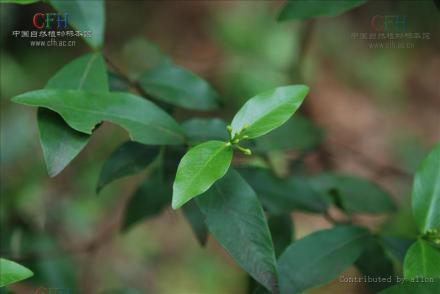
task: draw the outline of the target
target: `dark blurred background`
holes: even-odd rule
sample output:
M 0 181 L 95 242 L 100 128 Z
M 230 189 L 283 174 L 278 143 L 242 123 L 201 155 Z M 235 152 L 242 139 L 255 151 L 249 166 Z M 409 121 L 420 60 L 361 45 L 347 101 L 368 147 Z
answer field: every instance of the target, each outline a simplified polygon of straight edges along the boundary
M 106 1 L 106 15 L 105 53 L 133 79 L 153 61 L 154 51 L 153 43 L 173 58 L 176 64 L 188 68 L 211 82 L 220 93 L 223 106 L 218 112 L 208 113 L 177 112 L 179 122 L 191 116 L 218 116 L 228 121 L 245 100 L 264 90 L 290 83 L 305 83 L 311 87 L 311 93 L 300 111 L 324 130 L 325 138 L 320 148 L 306 156 L 306 164 L 311 172 L 329 169 L 367 177 L 391 192 L 400 209 L 393 216 L 357 216 L 358 221 L 374 229 L 381 227 L 393 234 L 412 236 L 415 231 L 409 208 L 410 190 L 414 170 L 430 148 L 440 137 L 440 64 L 439 13 L 432 1 L 372 1 L 341 16 L 302 22 L 276 22 L 276 17 L 283 1 Z M 65 64 L 89 50 L 84 42 L 78 41 L 75 47 L 57 48 L 31 48 L 27 41 L 12 38 L 12 30 L 30 28 L 33 13 L 52 9 L 43 2 L 26 6 L 1 4 L 1 255 L 31 267 L 37 276 L 30 282 L 11 287 L 19 293 L 33 293 L 39 287 L 69 289 L 62 293 L 246 293 L 246 276 L 211 237 L 206 250 L 198 245 L 180 211 L 165 210 L 158 218 L 144 222 L 121 234 L 119 229 L 124 203 L 140 182 L 142 175 L 122 179 L 106 187 L 100 195 L 96 195 L 95 188 L 101 167 L 114 148 L 127 139 L 126 132 L 106 122 L 94 135 L 88 146 L 59 176 L 48 178 L 39 144 L 35 109 L 13 104 L 9 98 L 25 91 L 42 88 L 50 77 Z M 360 39 L 360 34 L 372 32 L 371 21 L 375 15 L 406 15 L 409 32 L 430 33 L 430 39 L 405 39 L 405 48 L 375 48 L 377 41 Z M 310 214 L 294 213 L 296 238 L 330 225 L 322 216 Z M 341 284 L 335 282 L 312 293 L 369 293 L 363 284 Z M 290 153 L 276 152 L 270 156 L 276 169 L 282 174 Z M 353 267 L 347 274 L 357 275 Z

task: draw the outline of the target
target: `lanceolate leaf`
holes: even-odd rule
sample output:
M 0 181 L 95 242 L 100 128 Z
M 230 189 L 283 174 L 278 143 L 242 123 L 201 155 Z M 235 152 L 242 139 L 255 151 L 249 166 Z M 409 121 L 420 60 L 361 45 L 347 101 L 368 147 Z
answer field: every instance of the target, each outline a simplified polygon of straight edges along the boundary
M 85 146 L 90 137 L 73 129 L 68 126 L 59 115 L 47 109 L 39 109 L 38 114 L 38 123 L 40 135 L 40 140 L 48 172 L 50 176 L 55 176 L 65 168 L 70 162 Z M 49 80 L 45 89 L 76 90 L 88 90 L 93 91 L 108 92 L 108 82 L 105 64 L 103 58 L 99 53 L 83 55 L 66 65 Z
M 204 220 L 204 216 L 197 205 L 194 199 L 186 203 L 183 208 L 184 215 L 191 227 L 197 239 L 201 246 L 205 246 L 207 241 L 208 235 L 208 230 Z
M 105 20 L 105 5 L 104 0 L 85 1 L 77 0 L 63 1 L 65 0 L 49 0 L 50 4 L 62 15 L 67 12 L 68 16 L 69 24 L 81 32 L 90 31 L 91 33 L 90 37 L 84 37 L 84 40 L 91 46 L 95 48 L 102 47 L 104 38 Z
M 19 95 L 13 98 L 13 101 L 19 103 L 31 106 L 45 107 L 57 112 L 62 116 L 69 126 L 76 130 L 87 134 L 91 134 L 96 125 L 103 121 L 108 121 L 119 125 L 128 131 L 131 138 L 135 141 L 146 144 L 166 144 L 170 145 L 183 143 L 184 138 L 181 130 L 179 126 L 172 117 L 151 102 L 134 95 L 127 93 L 102 93 L 68 90 L 64 91 L 58 90 L 38 90 Z
M 440 278 L 440 249 L 435 248 L 425 241 L 420 239 L 416 242 L 409 248 L 405 257 L 404 264 L 404 278 L 409 279 L 420 277 L 433 278 Z
M 437 143 L 433 149 L 417 170 L 414 181 L 412 195 L 412 206 L 415 219 L 421 231 L 425 234 L 428 230 L 439 229 L 440 227 L 440 147 L 440 143 Z
M 143 90 L 154 97 L 165 102 L 188 109 L 203 110 L 211 110 L 217 107 L 218 94 L 207 82 L 188 70 L 179 67 L 169 62 L 163 62 L 143 73 L 139 79 L 139 83 Z
M 219 141 L 209 141 L 196 146 L 188 151 L 184 156 L 179 164 L 176 175 L 173 187 L 173 197 L 172 206 L 175 210 L 194 197 L 208 190 L 214 182 L 224 176 L 230 165 L 232 158 L 232 147 L 227 143 Z
M 278 266 L 281 294 L 290 294 L 301 293 L 310 288 L 319 286 L 328 283 L 353 264 L 363 251 L 365 242 L 369 235 L 368 231 L 362 228 L 346 226 L 342 226 L 320 231 L 311 234 L 302 239 L 298 240 L 287 248 L 283 254 L 279 257 Z
M 257 197 L 252 189 L 237 172 L 231 169 L 222 179 L 215 183 L 213 187 L 196 199 L 198 205 L 205 216 L 207 225 L 210 232 L 243 269 L 247 272 L 257 281 L 263 285 L 273 293 L 277 293 L 277 278 L 274 249 L 265 216 Z
M 165 181 L 159 171 L 154 171 L 139 187 L 131 197 L 129 200 L 125 211 L 122 229 L 126 230 L 137 222 L 150 218 L 160 213 L 171 201 L 171 183 Z
M 357 213 L 361 212 L 370 213 L 386 213 L 394 210 L 395 206 L 388 193 L 375 184 L 366 180 L 357 177 L 333 173 L 327 173 L 316 176 L 312 179 L 313 185 L 321 194 L 334 200 L 337 206 L 338 206 L 349 213 Z
M 107 184 L 119 178 L 131 175 L 141 171 L 153 161 L 158 156 L 160 149 L 158 146 L 149 146 L 139 143 L 131 141 L 127 141 L 119 146 L 110 156 L 105 163 L 101 171 L 97 186 L 97 193 Z
M 228 140 L 228 136 L 226 123 L 219 119 L 213 119 L 195 118 L 189 120 L 182 123 L 182 127 L 187 137 L 190 144 L 200 143 L 204 141 L 213 140 L 220 140 L 224 141 Z
M 289 119 L 302 103 L 309 90 L 307 86 L 301 85 L 296 85 L 292 86 L 286 86 L 267 91 L 248 100 L 237 113 L 233 119 L 231 126 L 232 126 L 232 135 L 241 134 L 246 135 L 250 138 L 255 138 L 263 135 L 280 126 Z
M 15 283 L 33 276 L 33 272 L 25 267 L 19 264 L 12 261 L 6 259 L 0 258 L 0 287 L 2 287 L 10 284 Z
M 293 176 L 287 179 L 281 179 L 274 175 L 270 170 L 261 168 L 252 168 L 248 167 L 239 169 L 240 173 L 252 187 L 256 192 L 265 207 L 272 213 L 276 214 L 289 213 L 295 210 L 299 210 L 309 212 L 318 212 L 322 213 L 326 211 L 328 207 L 328 203 L 314 190 L 305 178 L 298 176 Z
M 288 0 L 282 10 L 278 18 L 279 21 L 290 20 L 303 20 L 311 18 L 326 16 L 331 17 L 337 16 L 343 13 L 356 7 L 361 5 L 368 0 L 334 0 L 330 1 L 324 0 L 315 0 L 311 1 L 301 0 Z

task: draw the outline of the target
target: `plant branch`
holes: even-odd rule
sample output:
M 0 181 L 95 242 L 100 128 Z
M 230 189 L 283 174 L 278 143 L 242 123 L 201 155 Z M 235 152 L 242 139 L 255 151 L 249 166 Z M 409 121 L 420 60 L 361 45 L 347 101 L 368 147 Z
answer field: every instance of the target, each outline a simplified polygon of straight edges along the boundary
M 145 92 L 138 82 L 129 78 L 127 74 L 117 65 L 111 60 L 107 54 L 103 53 L 103 56 L 106 62 L 114 71 L 117 75 L 121 78 L 133 89 L 137 92 L 144 97 L 148 99 L 153 99 L 149 94 Z

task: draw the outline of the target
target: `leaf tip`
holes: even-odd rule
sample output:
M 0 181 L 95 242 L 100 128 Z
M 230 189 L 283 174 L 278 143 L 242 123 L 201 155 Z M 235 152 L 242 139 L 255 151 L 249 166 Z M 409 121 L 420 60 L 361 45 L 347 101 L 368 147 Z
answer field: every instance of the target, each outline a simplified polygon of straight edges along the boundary
M 172 204 L 172 206 L 171 204 L 173 210 L 176 210 L 180 208 L 184 203 L 185 202 L 181 203 L 183 202 L 177 200 L 176 197 L 175 198 L 173 194 Z
M 62 167 L 61 169 L 59 168 L 55 168 L 48 166 L 47 167 L 47 172 L 49 176 L 50 177 L 52 178 L 58 175 L 62 170 Z

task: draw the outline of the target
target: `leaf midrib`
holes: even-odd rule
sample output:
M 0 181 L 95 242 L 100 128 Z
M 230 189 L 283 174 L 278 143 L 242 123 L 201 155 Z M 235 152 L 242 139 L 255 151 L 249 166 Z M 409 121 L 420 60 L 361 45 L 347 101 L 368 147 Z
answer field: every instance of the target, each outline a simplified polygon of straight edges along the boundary
M 201 171 L 205 169 L 212 160 L 222 151 L 227 148 L 226 144 L 223 145 L 212 155 L 196 173 L 196 175 L 189 181 L 189 185 L 185 186 L 188 187 L 184 190 L 185 194 L 188 190 L 190 186 L 191 187 L 196 178 L 200 176 Z
M 256 124 L 260 121 L 264 119 L 265 117 L 269 116 L 274 112 L 281 108 L 284 108 L 285 104 L 287 104 L 290 102 L 286 102 L 285 100 L 285 102 L 279 105 L 274 108 L 273 108 L 268 112 L 267 112 L 263 115 L 258 118 L 252 122 L 250 122 L 249 128 Z M 236 131 L 236 133 L 240 133 L 244 126 L 241 126 L 241 129 Z
M 265 288 L 272 289 L 276 288 L 277 277 L 278 275 L 276 263 L 276 258 L 273 243 L 272 237 L 266 223 L 266 229 L 268 233 L 268 237 L 270 238 L 270 242 L 272 246 L 270 251 L 270 257 L 271 261 L 269 265 L 267 262 L 262 263 L 265 265 L 272 268 L 272 271 L 269 271 L 271 275 L 269 278 L 263 277 L 258 273 L 253 273 L 256 277 L 261 278 L 266 278 L 261 280 L 266 281 L 267 285 L 264 285 Z M 247 218 L 244 217 L 241 212 L 236 210 L 235 207 L 232 207 L 226 204 L 229 202 L 226 199 L 226 194 L 220 185 L 215 185 L 215 189 L 218 193 L 222 199 L 223 204 L 222 209 L 226 208 L 229 213 L 234 213 L 239 220 L 245 222 L 243 223 L 252 224 L 247 221 Z M 224 247 L 230 256 L 234 256 L 233 252 L 228 248 Z M 249 267 L 243 263 L 239 262 L 239 264 L 244 268 Z M 265 249 L 267 249 L 264 243 L 264 246 L 259 246 Z M 275 283 L 275 285 L 272 285 L 273 280 Z M 257 215 L 252 215 L 250 216 L 254 217 Z M 254 192 L 254 197 L 257 197 Z
M 93 54 L 87 63 L 84 71 L 79 81 L 78 88 L 78 90 L 81 90 L 83 87 L 85 80 L 89 73 L 91 68 L 92 64 L 96 58 L 97 56 L 97 54 Z
M 435 201 L 436 203 L 436 199 L 435 197 L 440 194 L 440 172 L 437 172 L 437 180 L 434 186 L 433 193 L 433 197 L 430 199 L 428 208 L 427 217 L 425 218 L 424 225 L 424 229 L 425 231 L 431 228 L 428 226 L 431 225 L 431 218 L 433 218 L 435 206 L 433 205 Z
M 45 107 L 50 109 L 53 111 L 58 112 L 58 110 L 54 109 L 56 107 L 60 109 L 64 109 L 71 110 L 78 112 L 83 112 L 95 114 L 98 114 L 106 116 L 111 115 L 109 116 L 117 118 L 133 123 L 137 123 L 142 124 L 151 128 L 156 129 L 160 131 L 164 131 L 182 140 L 184 139 L 183 136 L 166 128 L 153 124 L 145 122 L 141 122 L 127 118 L 126 117 L 114 114 L 109 114 L 105 112 L 94 110 L 80 108 L 53 103 L 53 107 L 46 105 L 40 105 L 40 107 Z
M 318 261 L 322 259 L 326 256 L 330 255 L 351 243 L 359 239 L 364 237 L 364 236 L 368 235 L 368 232 L 365 232 L 356 237 L 346 241 L 346 242 L 341 243 L 340 245 L 325 253 L 318 256 L 314 259 L 316 261 L 314 262 L 307 265 L 302 265 L 304 270 L 304 268 L 309 268 L 315 265 L 317 260 Z M 293 280 L 289 278 L 289 280 L 290 280 L 292 281 Z
M 424 276 L 427 276 L 427 270 L 426 257 L 425 253 L 426 255 L 425 244 L 422 242 L 420 242 L 421 252 L 422 258 L 421 256 L 422 262 L 422 269 Z

